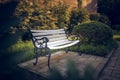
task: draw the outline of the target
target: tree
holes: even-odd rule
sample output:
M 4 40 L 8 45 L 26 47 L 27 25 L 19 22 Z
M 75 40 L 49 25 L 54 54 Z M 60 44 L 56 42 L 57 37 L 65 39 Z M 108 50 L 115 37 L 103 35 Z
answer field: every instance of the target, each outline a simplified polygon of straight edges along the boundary
M 82 8 L 82 0 L 77 0 L 78 4 L 78 8 Z

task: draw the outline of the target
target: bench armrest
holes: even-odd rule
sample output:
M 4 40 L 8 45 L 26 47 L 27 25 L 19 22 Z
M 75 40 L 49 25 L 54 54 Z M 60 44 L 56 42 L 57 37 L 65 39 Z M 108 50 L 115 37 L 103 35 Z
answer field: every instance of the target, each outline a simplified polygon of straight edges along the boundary
M 47 37 L 43 37 L 40 39 L 36 39 L 33 35 L 34 41 L 34 43 L 38 43 L 37 44 L 41 46 L 39 47 L 43 46 L 44 43 L 46 48 L 47 46 L 47 42 L 48 44 L 49 40 Z

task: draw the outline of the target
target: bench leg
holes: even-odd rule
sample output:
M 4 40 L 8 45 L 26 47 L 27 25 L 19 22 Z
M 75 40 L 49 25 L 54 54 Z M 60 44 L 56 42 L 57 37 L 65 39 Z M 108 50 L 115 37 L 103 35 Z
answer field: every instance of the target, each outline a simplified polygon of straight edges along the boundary
M 52 70 L 50 66 L 50 65 L 51 53 L 49 47 L 48 49 L 48 66 L 49 70 Z
M 35 57 L 36 59 L 34 63 L 32 64 L 35 65 L 36 65 L 38 61 L 38 53 L 36 48 L 34 48 Z
M 67 54 L 70 49 L 68 46 L 65 51 Z
M 38 49 L 34 48 L 35 57 L 36 59 L 34 63 L 33 64 L 33 65 L 37 65 L 38 61 Z M 40 48 L 40 53 L 42 53 L 42 48 Z
M 78 50 L 80 57 L 82 54 L 79 49 L 80 49 L 80 43 L 78 43 Z

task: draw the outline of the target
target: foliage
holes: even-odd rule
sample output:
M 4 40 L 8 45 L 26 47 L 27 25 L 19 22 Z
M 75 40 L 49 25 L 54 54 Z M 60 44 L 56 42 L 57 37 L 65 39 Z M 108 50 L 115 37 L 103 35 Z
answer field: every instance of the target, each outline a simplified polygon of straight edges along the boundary
M 23 29 L 27 27 L 39 29 L 43 29 L 43 26 L 47 26 L 44 28 L 50 29 L 51 27 L 52 24 L 53 26 L 53 22 L 57 20 L 53 18 L 52 17 L 49 7 L 48 9 L 42 9 L 38 7 L 36 7 L 33 5 L 28 4 L 27 2 L 24 2 L 20 4 L 16 10 L 16 15 L 20 17 L 22 20 L 20 23 L 19 27 Z M 56 27 L 55 25 L 54 27 Z
M 82 53 L 90 54 L 100 56 L 106 57 L 105 56 L 110 53 L 111 50 L 117 47 L 118 47 L 118 43 L 114 40 L 109 40 L 107 41 L 103 44 L 96 44 L 98 45 L 94 44 L 81 43 L 80 50 Z
M 50 76 L 49 77 L 50 80 L 64 80 L 64 78 L 58 69 L 59 68 L 54 67 L 52 71 L 51 72 Z
M 32 5 L 27 2 L 24 1 L 24 2 L 20 4 L 16 10 L 16 15 L 20 17 L 22 21 L 21 20 L 20 25 L 19 27 L 24 29 L 24 28 L 28 27 L 38 29 L 54 29 L 64 27 L 66 27 L 69 21 L 70 12 L 68 7 L 69 6 L 65 4 L 55 5 L 50 7 L 46 6 L 44 7 L 40 7 L 36 5 Z
M 70 13 L 69 6 L 65 4 L 59 4 L 59 7 L 58 5 L 54 6 L 53 6 L 51 10 L 53 15 L 54 15 L 54 17 L 58 18 L 57 25 L 58 23 L 58 27 L 63 28 L 65 25 L 66 27 L 69 21 Z
M 107 16 L 103 15 L 100 15 L 99 20 L 101 22 L 110 26 L 111 24 L 111 23 Z
M 120 25 L 119 24 L 117 25 L 113 25 L 112 28 L 114 30 L 120 30 Z
M 100 56 L 104 56 L 108 54 L 109 52 L 108 48 L 106 47 L 108 46 L 101 45 L 93 46 L 95 45 L 86 44 L 82 44 L 80 47 L 80 51 L 83 53 L 95 55 Z
M 91 13 L 90 16 L 90 20 L 95 21 L 99 21 L 100 14 L 98 13 Z
M 90 64 L 86 66 L 84 70 L 85 70 L 84 73 L 84 80 L 95 80 L 96 79 L 95 74 L 95 70 Z M 93 74 L 94 74 L 94 75 L 93 76 Z
M 7 46 L 7 45 L 11 43 L 11 41 L 13 42 L 12 40 L 7 38 L 7 42 L 5 41 L 4 40 L 4 45 L 1 46 L 5 46 L 9 47 L 7 48 L 5 48 L 1 50 L 1 47 L 0 50 L 1 55 L 0 53 L 1 65 L 0 70 L 1 72 L 0 79 L 4 80 L 15 79 L 15 80 L 19 78 L 17 77 L 21 77 L 19 79 L 23 80 L 27 80 L 24 78 L 28 78 L 28 80 L 33 80 L 33 75 L 31 76 L 27 74 L 26 73 L 23 69 L 23 72 L 19 71 L 22 69 L 18 68 L 18 64 L 20 64 L 20 63 L 34 58 L 33 45 L 31 42 L 32 41 L 23 42 L 20 40 L 19 40 L 15 43 L 13 45 Z M 9 75 L 12 77 L 6 77 L 6 75 L 9 76 Z M 17 40 L 16 39 L 12 37 L 13 40 Z
M 70 18 L 70 21 L 68 30 L 71 32 L 74 26 L 79 24 L 80 23 L 84 22 L 89 21 L 89 16 L 86 10 L 84 9 L 76 9 L 72 10 Z
M 14 16 L 15 10 L 17 6 L 19 3 L 19 1 L 13 1 L 9 0 L 11 1 L 7 0 L 4 0 L 0 1 L 0 37 L 3 36 L 7 36 L 5 35 L 10 33 L 9 29 L 10 31 L 10 27 L 15 26 L 16 26 L 19 21 L 19 19 Z
M 112 30 L 110 27 L 100 22 L 92 21 L 88 21 L 90 22 L 85 22 L 78 25 L 73 29 L 73 33 L 81 38 L 88 43 L 98 43 L 96 44 L 101 43 L 99 44 L 106 42 L 107 40 L 111 40 L 113 35 Z
M 69 59 L 68 58 L 66 69 L 67 67 L 66 73 L 65 71 L 65 76 L 63 76 L 59 69 L 55 67 L 55 69 L 54 67 L 52 71 L 51 72 L 49 78 L 50 76 L 50 80 L 95 80 L 95 70 L 91 65 L 87 65 L 84 70 L 84 74 L 82 75 L 79 73 L 81 72 L 78 68 L 76 64 L 75 64 L 73 60 Z
M 66 73 L 67 77 L 67 80 L 81 80 L 82 78 L 82 77 L 78 68 L 77 69 L 77 65 L 74 63 L 75 62 L 70 59 L 68 59 L 67 66 L 66 65 L 67 69 Z
M 116 35 L 120 35 L 120 31 L 118 30 L 113 30 L 113 34 Z
M 98 21 L 108 25 L 109 25 L 110 27 L 111 23 L 108 18 L 107 16 L 99 14 L 100 13 L 93 13 L 91 14 L 90 15 L 90 20 L 94 21 Z
M 46 5 L 52 0 L 44 0 L 44 4 L 46 4 Z

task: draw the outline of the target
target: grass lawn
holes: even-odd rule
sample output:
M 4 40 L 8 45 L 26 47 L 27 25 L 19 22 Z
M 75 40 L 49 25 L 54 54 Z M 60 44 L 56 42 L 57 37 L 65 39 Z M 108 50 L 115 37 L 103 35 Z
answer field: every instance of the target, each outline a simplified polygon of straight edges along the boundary
M 20 63 L 21 63 L 21 62 L 29 60 L 33 58 L 34 58 L 33 46 L 31 41 L 23 42 L 20 40 L 20 35 L 23 34 L 19 32 L 15 33 L 17 34 L 7 35 L 6 36 L 1 38 L 2 40 L 0 46 L 0 80 L 35 80 L 41 77 L 37 77 L 37 75 L 33 75 L 32 73 L 30 74 L 28 74 L 28 72 L 21 69 L 16 65 Z

